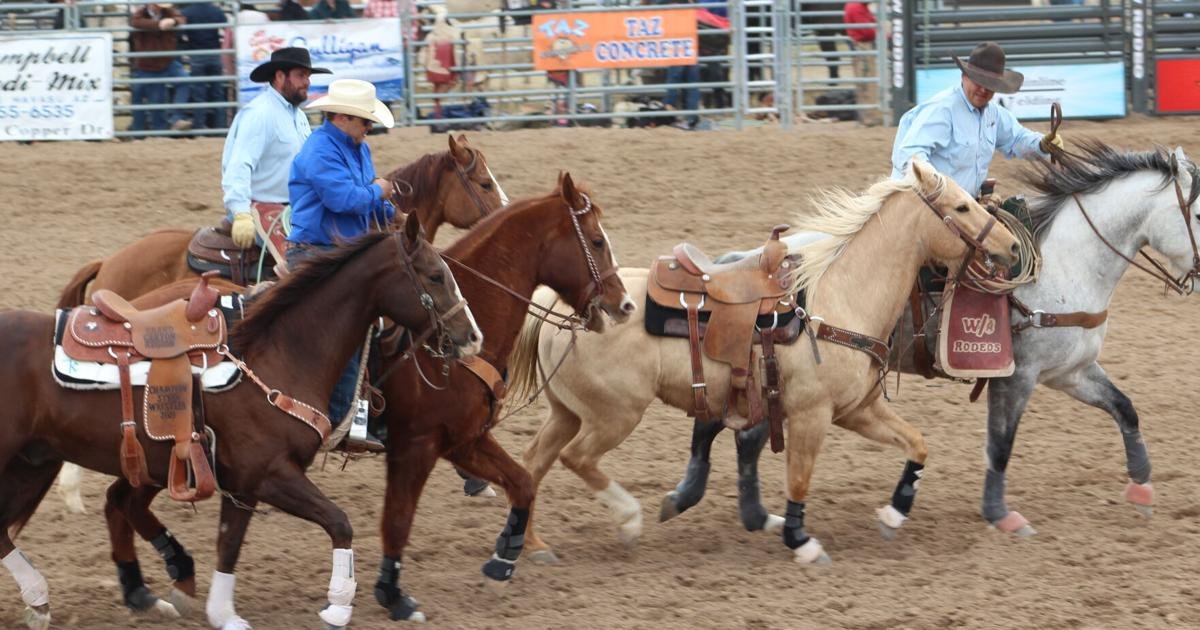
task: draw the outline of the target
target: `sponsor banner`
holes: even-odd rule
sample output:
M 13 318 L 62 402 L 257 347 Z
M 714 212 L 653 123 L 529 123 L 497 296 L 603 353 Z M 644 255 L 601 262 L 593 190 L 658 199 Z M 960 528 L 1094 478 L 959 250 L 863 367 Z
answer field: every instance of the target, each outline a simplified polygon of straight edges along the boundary
M 314 21 L 288 21 L 241 25 L 236 28 L 235 41 L 239 95 L 239 102 L 245 104 L 255 97 L 266 85 L 250 82 L 249 75 L 255 67 L 269 60 L 272 51 L 285 47 L 302 47 L 309 49 L 313 65 L 331 70 L 332 74 L 313 74 L 308 93 L 310 100 L 324 95 L 330 82 L 337 79 L 351 78 L 369 81 L 375 85 L 378 99 L 387 102 L 402 100 L 404 80 L 403 50 L 399 18 L 391 19 L 363 19 L 320 22 Z
M 698 36 L 695 9 L 646 10 L 626 12 L 588 12 L 536 15 L 533 19 L 533 52 L 535 69 L 551 71 L 610 68 L 652 67 L 694 65 L 698 63 Z
M 1014 112 L 1019 120 L 1045 120 L 1049 118 L 1051 104 L 1057 101 L 1061 104 L 1065 118 L 1085 118 L 1122 117 L 1126 115 L 1125 85 L 1125 67 L 1122 61 L 1090 64 L 1014 65 L 1010 69 L 1023 73 L 1025 78 L 1021 91 L 1015 94 L 997 94 L 994 102 Z M 961 71 L 956 68 L 918 69 L 916 73 L 916 99 L 920 103 L 942 90 L 960 83 Z
M 0 140 L 74 140 L 107 139 L 114 137 L 112 86 L 112 36 L 108 33 L 81 35 L 49 35 L 0 37 Z
M 1156 63 L 1155 82 L 1156 112 L 1200 112 L 1200 59 L 1159 59 Z

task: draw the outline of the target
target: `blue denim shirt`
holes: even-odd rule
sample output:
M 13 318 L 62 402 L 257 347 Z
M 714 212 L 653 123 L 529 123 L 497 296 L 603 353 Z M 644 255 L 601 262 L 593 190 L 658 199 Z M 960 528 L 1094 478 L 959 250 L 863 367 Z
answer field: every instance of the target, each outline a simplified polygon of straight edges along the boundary
M 1007 158 L 1045 156 L 1038 147 L 1043 135 L 1023 127 L 1012 112 L 990 101 L 982 111 L 970 104 L 960 83 L 937 94 L 904 114 L 899 124 L 892 152 L 893 178 L 902 179 L 909 160 L 917 155 L 944 174 L 950 177 L 972 196 L 977 196 L 988 172 L 995 150 L 999 149 Z
M 224 194 L 223 202 L 230 220 L 237 214 L 250 211 L 251 202 L 288 203 L 288 176 L 293 159 L 312 132 L 304 111 L 290 103 L 272 87 L 268 86 L 245 107 L 238 112 L 228 132 L 222 155 L 222 187 Z
M 356 144 L 351 137 L 327 121 L 310 136 L 293 162 L 288 186 L 292 208 L 292 230 L 287 239 L 292 242 L 331 246 L 339 239 L 350 239 L 369 231 L 372 220 L 385 225 L 394 218 L 395 210 L 390 203 L 384 201 L 382 188 L 372 182 L 377 177 L 367 143 Z

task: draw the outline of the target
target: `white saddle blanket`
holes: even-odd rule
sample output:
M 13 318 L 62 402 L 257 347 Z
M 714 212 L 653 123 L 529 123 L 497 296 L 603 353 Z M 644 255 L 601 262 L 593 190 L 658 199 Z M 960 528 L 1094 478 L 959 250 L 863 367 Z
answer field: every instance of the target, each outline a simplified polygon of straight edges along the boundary
M 61 346 L 55 346 L 54 375 L 59 384 L 69 389 L 103 390 L 118 389 L 120 385 L 118 367 L 114 364 L 107 364 L 79 361 L 67 356 Z M 240 370 L 231 362 L 225 361 L 204 369 L 193 365 L 192 372 L 201 376 L 201 384 L 205 391 L 216 392 L 227 390 L 236 385 L 240 379 Z M 145 386 L 151 361 L 140 361 L 130 364 L 130 377 L 133 386 Z

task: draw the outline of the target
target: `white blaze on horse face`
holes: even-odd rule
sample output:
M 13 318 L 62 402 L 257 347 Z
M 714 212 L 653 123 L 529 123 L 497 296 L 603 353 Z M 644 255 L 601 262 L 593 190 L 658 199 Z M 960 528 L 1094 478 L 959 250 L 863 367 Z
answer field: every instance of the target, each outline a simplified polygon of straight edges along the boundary
M 598 225 L 605 243 L 612 269 L 619 269 L 619 265 L 615 256 L 615 252 L 608 236 L 602 225 Z M 638 309 L 636 304 L 629 295 L 627 290 L 623 295 L 620 308 L 622 313 L 632 314 Z
M 473 333 L 472 337 L 475 341 L 470 342 L 467 346 L 462 347 L 460 355 L 463 358 L 471 357 L 477 355 L 482 349 L 483 334 L 474 317 L 469 305 L 465 306 L 463 311 L 469 322 Z M 466 301 L 456 281 L 454 283 L 454 293 L 456 298 L 460 303 Z
M 0 561 L 10 573 L 19 586 L 23 602 L 30 607 L 40 607 L 48 604 L 48 583 L 42 574 L 36 570 L 20 550 L 15 548 Z
M 497 191 L 501 201 L 502 207 L 509 205 L 509 198 L 505 193 L 492 172 L 489 167 L 485 166 L 488 175 Z

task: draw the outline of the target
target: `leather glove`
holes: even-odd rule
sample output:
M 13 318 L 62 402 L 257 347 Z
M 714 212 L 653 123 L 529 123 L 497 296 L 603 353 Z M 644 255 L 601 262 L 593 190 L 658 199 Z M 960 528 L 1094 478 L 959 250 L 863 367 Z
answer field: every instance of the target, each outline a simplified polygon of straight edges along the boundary
M 233 240 L 237 246 L 243 249 L 247 249 L 254 245 L 256 236 L 253 218 L 249 212 L 243 212 L 235 215 L 232 225 L 231 234 Z
M 1052 145 L 1061 151 L 1065 148 L 1063 139 L 1061 135 L 1056 134 L 1052 139 L 1044 135 L 1039 144 L 1041 151 L 1048 154 L 1051 153 L 1050 146 Z

